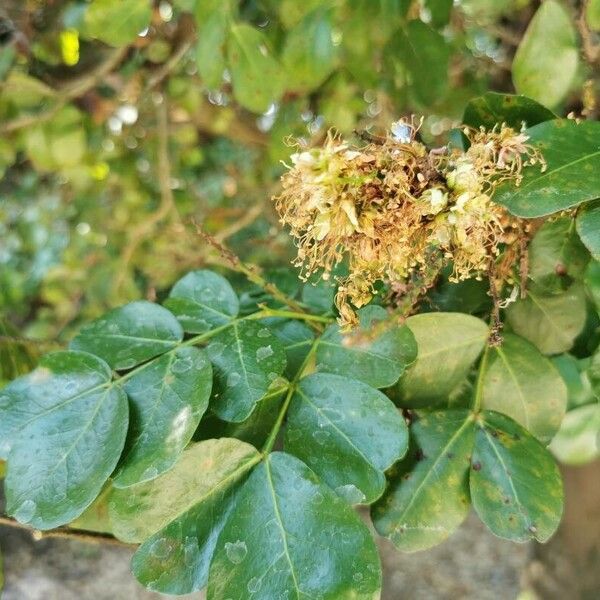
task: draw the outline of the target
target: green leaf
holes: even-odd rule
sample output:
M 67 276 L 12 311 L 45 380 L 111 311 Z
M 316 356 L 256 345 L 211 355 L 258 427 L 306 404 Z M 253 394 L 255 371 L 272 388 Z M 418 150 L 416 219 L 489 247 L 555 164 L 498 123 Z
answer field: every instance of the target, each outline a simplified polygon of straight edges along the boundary
M 529 276 L 539 287 L 549 291 L 560 291 L 572 283 L 574 279 L 578 280 L 582 279 L 589 259 L 589 254 L 579 238 L 575 230 L 575 221 L 569 217 L 561 217 L 555 220 L 545 222 L 535 235 L 529 246 Z
M 205 270 L 199 270 L 188 273 L 174 285 L 164 305 L 176 316 L 184 330 L 188 333 L 204 333 L 229 322 L 239 314 L 239 299 L 230 284 L 225 278 L 211 271 Z
M 518 542 L 523 542 L 534 539 L 540 542 L 546 542 L 558 527 L 563 507 L 562 481 L 558 468 L 549 452 L 523 428 L 508 417 L 492 411 L 485 411 L 477 427 L 470 479 L 470 489 L 473 505 L 480 518 L 496 536 Z
M 301 459 L 327 484 L 351 504 L 364 503 L 368 504 L 380 497 L 384 490 L 386 481 L 384 472 L 405 454 L 408 443 L 408 432 L 405 422 L 398 410 L 384 394 L 361 382 L 332 374 L 318 373 L 302 379 L 291 401 L 285 433 L 285 450 Z
M 86 353 L 61 351 L 45 356 L 33 372 L 12 382 L 0 392 L 0 439 L 2 443 L 2 457 L 8 455 L 8 469 L 5 485 L 7 512 L 19 521 L 40 529 L 49 529 L 68 523 L 81 514 L 96 497 L 116 465 L 124 445 L 128 418 L 126 396 L 121 389 L 111 384 L 111 371 L 101 359 Z
M 448 78 L 449 48 L 443 36 L 421 21 L 417 20 L 410 20 L 407 25 L 393 36 L 388 50 L 393 56 L 401 61 L 411 76 L 411 85 L 418 100 L 426 105 L 434 105 L 444 98 L 448 85 Z
M 577 231 L 583 243 L 587 248 L 596 260 L 600 260 L 600 200 L 586 205 L 578 213 L 576 221 Z M 600 195 L 600 185 L 597 193 Z
M 473 447 L 474 433 L 474 417 L 466 410 L 449 410 L 423 414 L 410 426 L 411 444 L 409 456 L 394 469 L 388 489 L 383 497 L 372 509 L 373 524 L 378 532 L 392 541 L 397 548 L 405 552 L 412 552 L 429 548 L 443 541 L 455 531 L 467 516 L 470 508 L 468 481 L 470 455 Z
M 295 0 L 275 0 L 274 5 L 278 10 L 280 19 L 285 28 L 289 29 L 293 27 L 298 23 L 310 12 L 323 6 L 332 3 L 328 0 L 307 0 L 304 2 L 300 3 Z
M 553 364 L 560 374 L 567 388 L 568 402 L 568 410 L 595 401 L 595 397 L 593 392 L 587 371 L 589 364 L 589 359 L 577 359 L 572 355 L 567 353 L 551 358 Z
M 515 55 L 512 67 L 513 82 L 517 91 L 551 107 L 558 105 L 565 97 L 571 88 L 577 70 L 579 53 L 573 20 L 562 5 L 554 0 L 545 0 L 530 22 Z
M 287 362 L 285 372 L 286 377 L 291 379 L 296 374 L 314 343 L 314 333 L 308 326 L 301 322 L 296 320 L 286 320 L 275 323 L 269 323 L 269 328 L 281 342 L 285 350 Z
M 425 7 L 431 12 L 431 21 L 434 27 L 443 27 L 449 23 L 453 5 L 453 0 L 425 0 Z
M 548 167 L 543 171 L 536 165 L 524 169 L 522 183 L 518 186 L 507 184 L 499 188 L 494 195 L 493 200 L 505 206 L 514 215 L 527 218 L 545 216 L 577 205 L 585 201 L 597 198 L 600 193 L 597 174 L 600 168 L 600 122 L 586 121 L 579 123 L 569 120 L 555 120 L 539 124 L 525 131 L 531 140 L 541 151 Z
M 144 541 L 200 503 L 206 502 L 213 503 L 221 497 L 222 492 L 237 482 L 257 461 L 259 455 L 255 448 L 239 440 L 223 438 L 218 440 L 209 440 L 197 443 L 187 448 L 173 468 L 153 480 L 123 489 L 114 489 L 109 497 L 109 514 L 115 536 L 124 541 L 134 543 Z
M 229 16 L 225 10 L 217 10 L 210 14 L 205 22 L 199 23 L 198 30 L 198 40 L 196 48 L 196 60 L 199 73 L 203 80 L 204 85 L 209 88 L 214 89 L 221 87 L 223 74 L 226 66 L 225 57 L 225 46 L 229 24 Z
M 396 383 L 407 367 L 415 360 L 417 348 L 413 334 L 407 326 L 386 325 L 382 333 L 373 340 L 369 340 L 370 330 L 380 322 L 389 321 L 389 316 L 383 307 L 369 306 L 359 311 L 360 327 L 349 334 L 342 334 L 337 324 L 329 326 L 319 340 L 316 354 L 317 370 L 354 378 L 376 388 L 388 387 Z
M 590 462 L 600 457 L 600 446 L 597 441 L 600 430 L 600 406 L 596 401 L 595 403 L 579 407 L 567 412 L 559 430 L 549 447 L 558 460 L 564 464 L 577 466 Z
M 469 101 L 465 109 L 463 117 L 463 123 L 469 126 L 478 128 L 482 126 L 490 130 L 499 123 L 503 123 L 517 130 L 521 129 L 523 125 L 530 127 L 546 121 L 558 118 L 552 111 L 527 96 L 490 92 L 486 93 Z
M 95 0 L 87 6 L 84 18 L 84 34 L 88 37 L 95 38 L 114 46 L 123 46 L 133 41 L 141 31 L 148 27 L 151 17 L 151 3 L 147 0 Z
M 114 487 L 126 487 L 154 478 L 172 467 L 191 438 L 207 408 L 212 386 L 212 368 L 205 351 L 192 347 L 180 347 L 144 365 L 136 374 L 125 382 L 124 389 L 129 398 L 131 410 L 129 435 L 121 463 L 113 481 Z
M 143 362 L 174 348 L 183 339 L 183 331 L 177 320 L 167 309 L 148 301 L 136 301 L 111 311 L 81 328 L 80 332 L 70 343 L 70 349 L 89 352 L 103 358 L 114 370 L 127 370 Z
M 227 44 L 227 55 L 233 86 L 233 95 L 239 104 L 251 111 L 259 113 L 265 112 L 271 103 L 279 99 L 283 91 L 282 71 L 280 66 L 269 50 L 267 40 L 263 33 L 246 24 L 239 24 L 231 27 L 231 31 Z
M 586 21 L 591 30 L 600 31 L 600 0 L 589 0 L 586 5 L 586 11 L 585 15 Z
M 414 334 L 419 352 L 416 360 L 401 379 L 397 387 L 398 395 L 397 401 L 400 405 L 415 408 L 447 401 L 451 393 L 467 376 L 471 367 L 485 346 L 488 335 L 488 327 L 483 321 L 475 317 L 459 313 L 439 313 L 418 314 L 408 318 L 406 324 Z
M 597 260 L 591 260 L 585 273 L 585 285 L 595 305 L 597 311 L 600 313 L 600 262 Z
M 545 294 L 532 285 L 527 289 L 527 298 L 518 300 L 509 306 L 506 312 L 507 321 L 514 332 L 533 343 L 544 354 L 550 355 L 568 351 L 573 345 L 576 338 L 583 329 L 586 321 L 586 307 L 584 290 L 580 284 L 575 283 L 567 290 L 559 294 Z
M 213 337 L 207 349 L 214 368 L 214 384 L 211 408 L 221 418 L 227 421 L 240 422 L 249 417 L 256 405 L 282 373 L 286 364 L 285 351 L 280 341 L 265 325 L 252 321 L 240 321 Z
M 330 281 L 321 280 L 315 283 L 307 283 L 302 290 L 302 302 L 312 310 L 320 314 L 331 313 L 335 295 L 335 288 Z
M 320 85 L 332 71 L 336 62 L 336 49 L 333 44 L 331 19 L 328 11 L 322 10 L 317 10 L 310 13 L 287 34 L 281 58 L 286 77 L 286 89 L 299 92 L 306 92 L 312 90 Z
M 567 400 L 567 389 L 560 375 L 549 360 L 541 354 L 537 348 L 525 340 L 515 335 L 505 334 L 502 345 L 490 350 L 491 354 L 483 381 L 483 393 L 482 404 L 485 408 L 506 414 L 523 426 L 543 443 L 548 443 L 559 429 L 566 410 Z
M 210 571 L 207 595 L 208 600 L 220 600 L 226 598 L 247 598 L 253 595 L 262 598 L 296 597 L 303 598 L 371 600 L 380 596 L 381 571 L 376 547 L 367 528 L 349 506 L 326 486 L 321 484 L 313 472 L 298 459 L 283 453 L 270 454 L 253 472 L 240 491 L 236 504 L 219 537 Z

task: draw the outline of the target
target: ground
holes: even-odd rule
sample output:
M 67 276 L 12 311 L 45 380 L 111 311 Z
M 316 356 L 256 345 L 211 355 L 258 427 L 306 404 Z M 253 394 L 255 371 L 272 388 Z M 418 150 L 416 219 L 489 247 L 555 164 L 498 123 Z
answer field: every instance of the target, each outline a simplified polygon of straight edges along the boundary
M 498 539 L 488 532 L 475 516 L 471 516 L 450 541 L 429 551 L 408 555 L 397 553 L 391 544 L 383 539 L 380 544 L 384 566 L 384 589 L 382 600 L 478 600 L 515 599 L 518 593 L 521 571 L 528 560 L 530 549 L 529 545 L 518 545 Z M 0 526 L 0 544 L 4 557 L 6 582 L 2 600 L 151 600 L 165 597 L 145 591 L 129 572 L 130 551 L 126 548 L 93 545 L 76 541 L 57 539 L 34 541 L 28 532 Z M 192 600 L 201 600 L 204 596 L 200 593 L 183 597 Z

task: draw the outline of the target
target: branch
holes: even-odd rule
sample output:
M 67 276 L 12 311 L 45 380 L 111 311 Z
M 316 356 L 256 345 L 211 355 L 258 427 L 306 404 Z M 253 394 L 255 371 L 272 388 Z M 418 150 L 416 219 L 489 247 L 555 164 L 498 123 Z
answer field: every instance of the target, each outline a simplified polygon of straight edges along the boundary
M 49 531 L 41 531 L 30 527 L 8 517 L 0 516 L 0 525 L 23 530 L 29 532 L 34 540 L 39 541 L 43 539 L 52 538 L 69 539 L 92 544 L 104 544 L 113 545 L 130 548 L 134 548 L 136 546 L 121 541 L 111 535 L 89 531 L 66 528 L 60 528 Z
M 106 77 L 122 60 L 128 52 L 128 47 L 112 50 L 104 61 L 99 64 L 90 72 L 79 79 L 74 81 L 57 92 L 57 98 L 54 105 L 43 111 L 35 114 L 29 114 L 20 116 L 12 120 L 0 125 L 0 134 L 4 134 L 37 124 L 46 122 L 50 120 L 71 100 L 81 96 L 91 89 L 100 81 Z

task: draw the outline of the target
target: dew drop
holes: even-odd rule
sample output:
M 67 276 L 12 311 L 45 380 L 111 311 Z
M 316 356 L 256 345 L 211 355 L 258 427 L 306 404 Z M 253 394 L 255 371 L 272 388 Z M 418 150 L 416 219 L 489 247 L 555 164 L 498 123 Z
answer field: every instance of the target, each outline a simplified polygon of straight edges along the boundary
M 247 585 L 247 589 L 250 594 L 258 592 L 261 586 L 261 581 L 258 577 L 254 577 L 248 581 Z
M 330 435 L 331 434 L 327 431 L 322 430 L 318 430 L 313 433 L 313 436 L 317 443 L 321 445 L 325 444 Z
M 150 549 L 151 554 L 155 557 L 161 559 L 165 559 L 170 555 L 173 550 L 172 544 L 165 538 L 158 538 L 152 545 Z
M 241 376 L 238 372 L 233 372 L 228 375 L 226 383 L 227 387 L 234 387 L 239 384 L 241 380 Z
M 272 349 L 271 345 L 267 345 L 269 346 L 262 347 L 257 349 L 256 354 L 256 358 L 259 362 L 273 355 L 274 353 L 273 349 Z
M 193 360 L 191 356 L 186 356 L 184 357 L 180 357 L 175 360 L 172 366 L 172 371 L 179 374 L 183 373 L 191 369 L 193 364 Z
M 267 328 L 262 328 L 256 334 L 258 338 L 266 338 L 271 337 L 271 333 L 269 329 Z
M 351 484 L 340 486 L 335 489 L 336 493 L 350 504 L 352 505 L 361 503 L 365 501 L 365 496 L 355 485 Z
M 225 551 L 228 559 L 234 564 L 239 564 L 245 559 L 247 552 L 247 547 L 245 542 L 239 540 L 235 542 L 229 542 L 225 543 Z

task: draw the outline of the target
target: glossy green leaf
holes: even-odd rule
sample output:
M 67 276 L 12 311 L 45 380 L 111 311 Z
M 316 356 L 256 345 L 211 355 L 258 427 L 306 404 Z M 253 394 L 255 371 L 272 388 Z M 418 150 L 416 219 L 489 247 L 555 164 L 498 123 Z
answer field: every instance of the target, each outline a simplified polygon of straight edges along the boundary
M 285 375 L 290 379 L 296 374 L 314 343 L 314 333 L 312 329 L 302 322 L 294 320 L 288 320 L 275 323 L 269 323 L 269 327 L 274 334 L 281 342 L 285 350 L 287 362 L 285 371 Z
M 336 50 L 332 38 L 332 25 L 329 13 L 323 10 L 318 10 L 308 14 L 305 18 L 288 33 L 286 37 L 281 59 L 286 76 L 286 89 L 300 92 L 309 91 L 321 84 L 334 68 L 336 60 Z
M 227 57 L 233 85 L 233 95 L 239 104 L 251 111 L 260 113 L 266 111 L 271 103 L 277 101 L 283 92 L 283 80 L 281 67 L 270 51 L 266 38 L 262 32 L 246 24 L 239 24 L 231 27 L 230 34 L 227 44 Z
M 384 490 L 386 481 L 384 472 L 405 454 L 408 444 L 408 431 L 402 415 L 385 395 L 366 384 L 341 376 L 323 373 L 317 373 L 302 379 L 291 401 L 284 441 L 286 451 L 300 458 L 327 484 L 351 504 L 364 503 L 368 504 L 380 497 Z
M 94 0 L 86 9 L 84 20 L 84 32 L 86 36 L 98 39 L 113 46 L 123 46 L 133 41 L 141 31 L 145 29 L 150 23 L 151 15 L 151 3 L 147 0 Z
M 409 317 L 406 323 L 413 333 L 417 342 L 418 352 L 417 359 L 400 380 L 397 388 L 398 394 L 397 400 L 402 406 L 413 407 L 420 407 L 447 401 L 450 394 L 467 376 L 470 369 L 484 347 L 488 336 L 488 327 L 483 321 L 475 317 L 459 313 L 427 313 Z
M 5 483 L 7 513 L 19 521 L 40 529 L 49 529 L 68 523 L 83 512 L 98 494 L 116 465 L 124 445 L 128 418 L 126 396 L 120 388 L 111 384 L 111 371 L 101 359 L 86 353 L 61 351 L 45 356 L 33 372 L 12 382 L 0 392 L 0 436 L 4 457 L 8 451 L 8 470 Z
M 546 169 L 542 171 L 538 165 L 525 168 L 523 172 L 523 180 L 519 186 L 508 184 L 502 186 L 494 195 L 494 201 L 506 206 L 510 212 L 518 216 L 527 218 L 545 216 L 577 205 L 585 201 L 597 198 L 600 193 L 597 174 L 600 168 L 600 122 L 586 121 L 579 123 L 569 120 L 557 120 L 541 123 L 527 130 L 530 139 L 541 151 L 547 164 Z
M 576 32 L 573 20 L 562 4 L 554 0 L 546 0 L 539 8 L 530 23 L 520 43 L 514 58 L 512 69 L 513 81 L 517 91 L 553 108 L 562 101 L 570 90 L 577 70 L 579 51 L 577 45 Z
M 192 347 L 180 347 L 148 363 L 124 384 L 124 389 L 129 398 L 131 411 L 129 435 L 122 460 L 113 482 L 116 487 L 126 487 L 152 479 L 172 467 L 191 438 L 207 408 L 212 386 L 212 368 L 205 351 Z
M 447 91 L 448 81 L 449 46 L 442 35 L 418 19 L 408 21 L 405 27 L 392 36 L 390 51 L 395 58 L 402 62 L 406 70 L 410 73 L 412 88 L 418 100 L 426 105 L 434 105 L 442 99 Z
M 482 405 L 486 408 L 508 415 L 544 443 L 548 443 L 559 429 L 566 410 L 567 400 L 567 389 L 560 375 L 549 360 L 541 354 L 537 348 L 522 338 L 509 334 L 504 334 L 502 345 L 490 350 L 490 357 L 483 381 L 483 392 Z
M 216 273 L 206 270 L 199 270 L 188 273 L 174 285 L 164 305 L 176 316 L 185 331 L 189 333 L 204 333 L 227 323 L 239 315 L 239 299 L 230 284 L 226 279 Z
M 514 332 L 530 341 L 544 354 L 556 354 L 567 351 L 572 347 L 575 339 L 583 329 L 586 319 L 586 308 L 584 291 L 582 286 L 576 283 L 564 292 L 557 294 L 545 294 L 532 285 L 527 289 L 527 298 L 518 300 L 509 306 L 506 312 L 507 320 Z
M 519 131 L 523 126 L 530 127 L 546 121 L 558 118 L 552 111 L 532 99 L 522 95 L 503 94 L 494 92 L 486 92 L 486 93 L 469 101 L 465 109 L 463 117 L 463 123 L 472 127 L 478 128 L 483 126 L 487 129 L 491 129 L 499 123 L 504 123 Z
M 417 348 L 413 334 L 407 326 L 386 325 L 381 334 L 373 340 L 369 339 L 370 330 L 379 323 L 388 321 L 389 316 L 383 307 L 369 306 L 359 311 L 360 327 L 349 334 L 342 334 L 338 325 L 334 324 L 328 327 L 318 342 L 316 360 L 318 370 L 351 377 L 377 388 L 388 387 L 396 383 L 407 367 L 415 360 Z
M 220 88 L 224 71 L 226 66 L 225 57 L 225 46 L 229 24 L 229 19 L 225 10 L 217 10 L 208 16 L 207 20 L 199 24 L 198 31 L 198 40 L 196 48 L 196 59 L 199 73 L 205 86 L 212 89 Z
M 186 449 L 174 467 L 153 480 L 123 489 L 114 489 L 109 497 L 109 514 L 115 535 L 121 540 L 134 543 L 143 541 L 183 515 L 198 504 L 206 501 L 213 502 L 227 488 L 239 480 L 257 460 L 258 454 L 255 448 L 239 440 L 223 438 L 218 440 L 207 440 L 193 445 Z
M 524 542 L 533 539 L 542 542 L 547 541 L 558 527 L 563 508 L 563 493 L 560 472 L 550 453 L 522 427 L 508 417 L 492 411 L 485 411 L 481 422 L 477 424 L 470 479 L 471 498 L 476 512 L 489 529 L 497 536 L 519 542 Z
M 210 571 L 207 595 L 208 600 L 219 600 L 227 598 L 273 598 L 288 597 L 303 598 L 371 600 L 380 596 L 381 571 L 376 547 L 368 529 L 348 505 L 318 479 L 312 471 L 298 459 L 283 453 L 270 454 L 253 472 L 239 493 L 236 504 L 219 537 Z
M 584 206 L 577 216 L 576 224 L 578 233 L 583 243 L 587 248 L 596 260 L 600 260 L 600 201 L 596 201 Z M 597 192 L 600 197 L 600 184 Z
M 174 348 L 183 339 L 183 331 L 177 320 L 167 309 L 148 301 L 136 301 L 110 311 L 101 317 L 82 327 L 79 333 L 70 343 L 70 349 L 89 352 L 103 358 L 114 370 L 125 370 Z
M 194 592 L 206 586 L 208 579 L 208 574 L 218 536 L 231 512 L 240 483 L 257 456 L 247 449 L 251 462 L 240 463 L 238 471 L 234 471 L 228 478 L 215 479 L 216 484 L 206 492 L 196 505 L 189 509 L 145 541 L 139 548 L 132 558 L 132 570 L 137 579 L 148 589 L 167 594 L 186 594 Z M 220 446 L 221 451 L 229 449 L 233 440 L 211 440 L 212 445 Z M 221 468 L 219 463 L 214 463 L 214 469 L 218 472 Z
M 377 531 L 392 541 L 397 548 L 405 552 L 412 552 L 426 549 L 440 543 L 455 531 L 467 516 L 470 507 L 468 482 L 469 464 L 474 438 L 474 417 L 466 410 L 449 410 L 423 414 L 410 426 L 411 444 L 408 458 L 401 462 L 393 471 L 389 487 L 384 496 L 372 509 L 373 522 Z
M 253 411 L 257 403 L 268 391 L 271 385 L 275 383 L 283 371 L 286 365 L 285 351 L 281 342 L 265 325 L 252 321 L 240 321 L 213 337 L 207 349 L 214 368 L 214 376 L 213 399 L 210 407 L 219 417 L 227 421 L 239 422 L 245 420 Z
M 559 430 L 548 447 L 561 463 L 574 466 L 588 463 L 600 457 L 600 447 L 598 440 L 600 429 L 600 404 L 595 403 L 578 407 L 567 412 Z
M 569 217 L 561 217 L 555 220 L 546 222 L 536 233 L 529 246 L 529 277 L 541 288 L 551 291 L 561 290 L 569 286 L 574 279 L 581 280 L 589 259 L 589 254 L 579 238 L 575 230 L 575 221 Z

